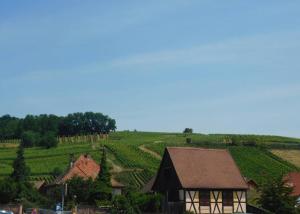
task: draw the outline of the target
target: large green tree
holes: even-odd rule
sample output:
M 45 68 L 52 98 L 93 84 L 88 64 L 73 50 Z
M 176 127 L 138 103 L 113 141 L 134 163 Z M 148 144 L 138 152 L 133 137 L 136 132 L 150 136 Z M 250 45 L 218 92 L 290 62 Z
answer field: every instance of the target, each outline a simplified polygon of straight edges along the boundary
M 40 141 L 40 137 L 39 133 L 32 131 L 27 131 L 23 132 L 23 133 L 21 137 L 21 143 L 24 148 L 32 147 L 38 145 Z
M 47 148 L 47 149 L 52 147 L 56 147 L 58 143 L 58 142 L 57 138 L 54 132 L 49 131 L 45 133 L 44 133 L 41 138 L 39 142 L 39 146 L 41 146 Z
M 109 171 L 109 169 L 107 164 L 106 149 L 104 145 L 102 148 L 102 154 L 100 164 L 100 171 L 98 176 L 98 180 L 103 182 L 108 186 L 112 185 L 111 184 L 111 175 Z
M 19 135 L 20 132 L 19 129 L 19 119 L 15 117 L 11 117 L 10 115 L 5 115 L 1 117 L 0 118 L 0 140 L 17 138 L 21 137 Z
M 11 178 L 15 181 L 19 183 L 22 183 L 27 181 L 30 173 L 30 168 L 26 166 L 25 162 L 24 153 L 24 149 L 21 143 L 20 145 L 17 152 L 17 156 L 13 163 L 13 171 L 11 175 Z
M 71 136 L 78 135 L 101 134 L 107 134 L 112 131 L 116 130 L 116 121 L 108 116 L 101 113 L 86 112 L 84 113 L 77 113 L 69 114 L 64 117 L 59 117 L 55 115 L 49 115 L 45 114 L 37 115 L 28 115 L 24 118 L 18 118 L 7 115 L 0 117 L 0 140 L 9 139 L 20 138 L 24 132 L 31 131 L 39 134 L 42 136 L 49 132 L 55 133 L 56 136 Z
M 276 214 L 284 214 L 282 213 L 295 214 L 300 212 L 295 208 L 296 202 L 296 197 L 292 196 L 291 193 L 293 192 L 293 188 L 287 185 L 286 186 L 286 181 L 280 177 L 275 177 L 273 178 L 269 178 L 266 182 L 262 184 L 259 190 L 260 194 L 260 196 L 258 200 L 258 204 L 263 208 L 272 212 Z
M 106 150 L 104 146 L 102 148 L 102 154 L 100 164 L 100 170 L 98 175 L 94 183 L 94 189 L 93 196 L 95 200 L 100 201 L 107 201 L 111 200 L 112 195 L 111 180 L 111 176 L 107 163 Z

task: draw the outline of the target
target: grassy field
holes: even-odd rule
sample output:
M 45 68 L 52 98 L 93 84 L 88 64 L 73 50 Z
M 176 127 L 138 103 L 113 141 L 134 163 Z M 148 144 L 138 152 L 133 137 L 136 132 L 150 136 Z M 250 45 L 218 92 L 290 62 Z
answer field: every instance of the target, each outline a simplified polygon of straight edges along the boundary
M 270 151 L 275 155 L 276 155 L 289 162 L 300 168 L 300 150 L 294 150 L 296 149 L 290 150 L 284 150 L 274 149 Z
M 253 179 L 257 182 L 262 182 L 266 178 L 272 176 L 279 176 L 291 171 L 298 170 L 298 168 L 291 163 L 286 161 L 266 150 L 258 147 L 242 146 L 229 146 L 225 144 L 217 144 L 197 143 L 189 145 L 188 144 L 172 143 L 166 143 L 160 143 L 148 144 L 146 147 L 159 154 L 162 155 L 165 147 L 170 146 L 186 146 L 214 148 L 221 148 L 228 149 L 239 167 L 242 173 L 245 177 Z
M 100 158 L 100 149 L 101 145 L 105 145 L 108 149 L 108 156 L 109 162 L 112 172 L 117 179 L 126 184 L 136 188 L 140 188 L 155 174 L 160 162 L 159 155 L 161 156 L 166 146 L 189 146 L 215 148 L 227 148 L 231 153 L 241 170 L 244 176 L 251 178 L 259 182 L 265 177 L 283 174 L 297 169 L 294 165 L 282 159 L 265 149 L 260 148 L 261 145 L 275 145 L 275 147 L 282 144 L 293 147 L 300 145 L 300 139 L 271 136 L 241 135 L 233 136 L 239 140 L 238 145 L 232 146 L 227 143 L 228 139 L 233 135 L 225 135 L 217 134 L 213 135 L 195 134 L 189 135 L 192 139 L 192 144 L 186 144 L 186 136 L 180 133 L 161 133 L 139 132 L 118 132 L 110 134 L 109 139 L 104 139 L 98 142 L 60 143 L 58 147 L 49 149 L 37 148 L 30 148 L 25 150 L 25 155 L 26 161 L 31 170 L 33 179 L 46 179 L 50 182 L 52 178 L 51 173 L 56 166 L 62 170 L 68 169 L 69 161 L 69 157 L 72 152 L 76 157 L 84 153 L 88 153 L 98 162 Z M 12 170 L 11 166 L 13 161 L 16 156 L 16 144 L 0 144 L 0 177 L 8 176 Z M 257 142 L 258 146 L 243 146 L 243 142 L 253 141 Z M 153 156 L 153 151 L 157 154 Z

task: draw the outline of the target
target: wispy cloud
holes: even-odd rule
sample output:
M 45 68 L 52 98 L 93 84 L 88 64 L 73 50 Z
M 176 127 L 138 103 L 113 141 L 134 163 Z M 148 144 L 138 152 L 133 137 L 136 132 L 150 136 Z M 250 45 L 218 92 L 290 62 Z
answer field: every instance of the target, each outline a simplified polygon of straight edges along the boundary
M 296 31 L 293 32 L 261 34 L 248 37 L 234 38 L 207 44 L 195 45 L 192 47 L 167 50 L 160 50 L 155 52 L 145 53 L 138 53 L 130 56 L 118 58 L 107 62 L 97 61 L 86 65 L 74 66 L 66 69 L 44 70 L 25 72 L 21 75 L 12 78 L 37 81 L 35 80 L 40 80 L 62 78 L 69 78 L 75 75 L 100 74 L 108 72 L 135 71 L 143 72 L 148 71 L 150 67 L 155 67 L 157 71 L 162 72 L 162 67 L 164 71 L 172 72 L 172 68 L 179 66 L 223 65 L 239 65 L 247 70 L 247 66 L 255 67 L 262 71 L 281 71 L 283 72 L 294 71 L 300 68 L 298 57 L 300 54 L 300 42 L 298 38 L 300 37 L 300 32 Z M 238 72 L 244 72 L 242 70 Z
M 128 57 L 117 59 L 110 62 L 111 66 L 117 67 L 132 66 L 130 67 L 139 66 L 164 65 L 173 65 L 171 66 L 190 64 L 188 65 L 213 64 L 217 63 L 226 64 L 239 64 L 266 65 L 285 63 L 293 64 L 298 61 L 297 57 L 300 53 L 299 49 L 300 45 L 299 39 L 300 35 L 300 32 L 279 33 L 275 33 L 256 35 L 249 37 L 235 38 L 223 41 L 218 41 L 214 43 L 195 45 L 193 47 L 168 50 L 163 50 L 155 52 L 138 54 Z
M 218 106 L 222 105 L 235 103 L 238 107 L 239 104 L 245 104 L 250 106 L 257 105 L 257 106 L 263 103 L 267 103 L 271 101 L 282 101 L 286 99 L 287 98 L 291 98 L 292 101 L 294 97 L 295 98 L 299 98 L 300 96 L 300 85 L 298 84 L 287 84 L 289 85 L 267 86 L 263 86 L 265 87 L 260 86 L 259 88 L 254 88 L 251 90 L 240 90 L 223 97 L 219 97 L 214 99 L 209 100 L 207 103 L 211 106 Z

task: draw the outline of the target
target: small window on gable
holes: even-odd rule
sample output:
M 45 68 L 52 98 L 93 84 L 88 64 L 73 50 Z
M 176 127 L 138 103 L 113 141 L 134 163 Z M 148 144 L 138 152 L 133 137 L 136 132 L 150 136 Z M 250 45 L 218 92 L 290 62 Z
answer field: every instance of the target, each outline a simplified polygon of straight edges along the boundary
M 224 191 L 223 192 L 223 198 L 222 196 L 223 200 L 223 206 L 232 206 L 233 204 L 233 192 L 228 190 Z
M 200 206 L 210 206 L 210 191 L 206 190 L 202 190 L 201 192 L 200 190 L 200 198 L 199 196 L 200 200 Z

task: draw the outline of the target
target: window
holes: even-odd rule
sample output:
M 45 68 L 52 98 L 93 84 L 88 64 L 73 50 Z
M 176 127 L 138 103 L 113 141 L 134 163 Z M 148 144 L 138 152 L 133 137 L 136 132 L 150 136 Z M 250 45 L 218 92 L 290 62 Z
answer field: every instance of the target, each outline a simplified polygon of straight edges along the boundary
M 223 206 L 232 206 L 233 204 L 233 192 L 231 191 L 223 191 Z
M 179 190 L 179 199 L 180 201 L 184 201 L 184 190 Z
M 210 206 L 210 191 L 204 190 L 206 191 L 200 191 L 200 206 Z

